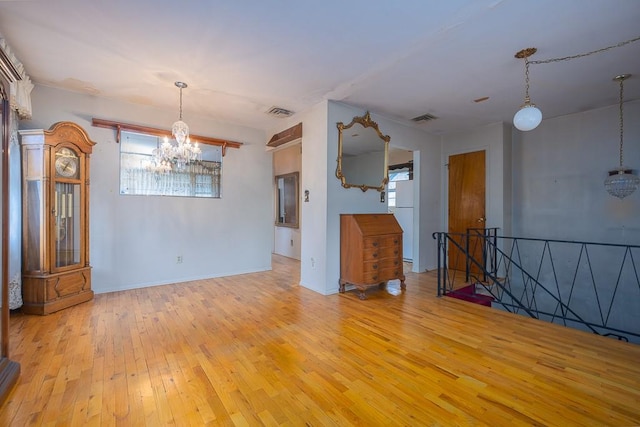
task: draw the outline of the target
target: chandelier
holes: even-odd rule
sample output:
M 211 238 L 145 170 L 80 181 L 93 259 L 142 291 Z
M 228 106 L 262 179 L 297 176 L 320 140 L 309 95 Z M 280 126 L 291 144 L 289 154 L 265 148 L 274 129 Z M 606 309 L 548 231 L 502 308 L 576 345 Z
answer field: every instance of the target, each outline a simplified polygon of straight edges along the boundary
M 163 143 L 153 150 L 150 168 L 157 172 L 167 172 L 173 169 L 174 165 L 178 170 L 183 170 L 185 166 L 194 162 L 201 160 L 201 150 L 196 142 L 192 144 L 189 137 L 189 127 L 182 119 L 182 90 L 187 87 L 186 83 L 178 81 L 174 84 L 180 89 L 180 101 L 179 120 L 173 123 L 172 128 L 172 136 L 176 142 L 170 141 L 168 137 L 164 137 Z
M 623 84 L 624 80 L 630 77 L 630 74 L 621 74 L 612 79 L 619 82 L 620 88 L 619 104 L 620 128 L 619 157 L 619 168 L 609 171 L 609 175 L 604 182 L 605 187 L 609 194 L 622 199 L 631 194 L 637 189 L 640 184 L 640 177 L 634 174 L 633 170 L 623 167 Z

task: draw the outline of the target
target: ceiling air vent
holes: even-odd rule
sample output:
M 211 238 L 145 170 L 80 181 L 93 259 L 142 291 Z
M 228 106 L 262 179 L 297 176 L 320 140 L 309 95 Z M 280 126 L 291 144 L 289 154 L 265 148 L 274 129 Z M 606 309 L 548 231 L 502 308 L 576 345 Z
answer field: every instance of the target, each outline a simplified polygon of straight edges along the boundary
M 293 116 L 294 112 L 283 108 L 277 107 L 273 106 L 275 107 L 273 107 L 267 111 L 267 114 L 277 117 L 288 117 Z
M 430 114 L 425 114 L 421 115 L 412 119 L 411 120 L 418 123 L 431 121 L 436 119 L 439 118 L 435 116 Z

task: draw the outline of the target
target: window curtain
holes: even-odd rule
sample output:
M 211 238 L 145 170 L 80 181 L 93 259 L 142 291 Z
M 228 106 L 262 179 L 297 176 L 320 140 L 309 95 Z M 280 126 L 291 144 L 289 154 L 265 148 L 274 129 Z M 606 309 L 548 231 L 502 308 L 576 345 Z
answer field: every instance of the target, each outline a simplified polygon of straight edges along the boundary
M 9 235 L 2 238 L 8 238 L 9 259 L 8 267 L 9 283 L 9 309 L 18 309 L 22 305 L 21 278 L 22 280 L 21 257 L 22 238 L 21 233 L 22 226 L 21 173 L 21 152 L 18 137 L 18 119 L 30 119 L 32 115 L 31 101 L 30 96 L 33 86 L 21 63 L 14 55 L 4 39 L 0 38 L 0 71 L 9 83 L 9 160 L 9 206 L 8 211 Z
M 12 111 L 16 111 L 19 119 L 29 119 L 32 117 L 31 92 L 34 86 L 26 73 L 22 64 L 15 56 L 4 39 L 0 38 L 0 48 L 3 52 L 2 58 L 4 62 L 9 61 L 10 64 L 2 64 L 4 70 L 7 66 L 18 71 L 19 78 L 15 79 L 9 79 L 10 83 L 9 103 Z

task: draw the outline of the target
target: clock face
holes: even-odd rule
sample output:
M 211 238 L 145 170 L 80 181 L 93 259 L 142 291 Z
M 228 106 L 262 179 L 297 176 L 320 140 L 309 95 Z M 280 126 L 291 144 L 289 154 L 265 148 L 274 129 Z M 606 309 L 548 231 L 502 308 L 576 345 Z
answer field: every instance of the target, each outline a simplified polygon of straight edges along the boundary
M 57 175 L 62 177 L 69 178 L 76 177 L 78 170 L 78 157 L 75 152 L 68 148 L 63 148 L 56 153 L 55 167 Z

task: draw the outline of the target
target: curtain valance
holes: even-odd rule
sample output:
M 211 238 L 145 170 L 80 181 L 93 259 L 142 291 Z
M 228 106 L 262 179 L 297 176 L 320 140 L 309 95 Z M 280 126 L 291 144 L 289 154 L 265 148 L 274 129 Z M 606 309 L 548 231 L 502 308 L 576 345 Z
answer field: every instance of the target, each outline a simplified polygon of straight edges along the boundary
M 11 51 L 8 45 L 4 39 L 0 38 L 0 50 L 2 50 L 0 57 L 0 67 L 8 79 L 10 84 L 9 92 L 9 98 L 10 108 L 16 111 L 20 119 L 30 119 L 32 116 L 32 111 L 30 94 L 34 86 L 26 72 L 22 64 Z

